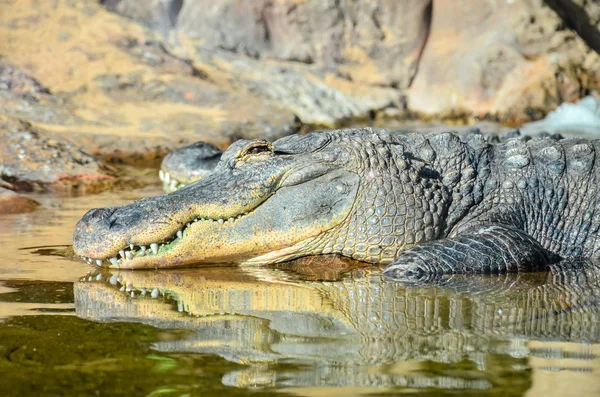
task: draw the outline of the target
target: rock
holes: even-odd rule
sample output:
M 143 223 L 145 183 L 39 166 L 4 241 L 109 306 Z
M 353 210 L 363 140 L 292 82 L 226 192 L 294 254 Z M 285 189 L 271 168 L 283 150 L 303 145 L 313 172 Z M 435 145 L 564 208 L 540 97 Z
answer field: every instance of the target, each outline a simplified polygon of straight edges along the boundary
M 155 0 L 141 3 L 135 0 L 116 0 L 109 3 L 108 8 L 159 30 L 175 30 L 180 34 L 198 40 L 198 44 L 206 48 L 221 49 L 260 59 L 268 58 L 310 64 L 338 72 L 349 77 L 352 81 L 382 86 L 406 88 L 416 72 L 417 63 L 428 33 L 431 8 L 431 0 L 411 0 L 400 2 L 392 0 L 383 0 L 364 2 L 311 0 L 307 1 L 283 0 L 278 1 L 262 0 L 252 1 L 236 0 L 208 1 Z
M 597 80 L 600 70 L 600 58 L 574 32 L 567 29 L 557 14 L 540 0 L 511 1 L 471 0 L 459 2 L 444 0 L 434 2 L 431 32 L 419 64 L 419 70 L 408 93 L 408 105 L 411 110 L 427 115 L 492 115 L 509 119 L 517 123 L 534 119 L 565 101 L 574 101 L 587 89 L 596 89 L 600 86 Z
M 0 92 L 5 91 L 9 91 L 17 94 L 35 96 L 41 94 L 49 94 L 48 89 L 40 84 L 37 80 L 16 69 L 10 65 L 0 60 Z
M 3 138 L 0 142 L 0 178 L 22 190 L 30 191 L 35 190 L 64 190 L 68 189 L 89 190 L 100 190 L 108 186 L 112 186 L 115 182 L 114 171 L 81 150 L 69 142 L 40 130 L 25 122 L 0 116 L 0 134 Z
M 108 161 L 157 166 L 164 155 L 175 148 L 201 139 L 226 148 L 233 140 L 263 136 L 274 139 L 296 131 L 300 128 L 297 115 L 272 101 L 259 98 L 234 82 L 231 76 L 209 76 L 191 61 L 171 54 L 154 33 L 132 21 L 111 13 L 96 4 L 62 1 L 59 7 L 46 2 L 34 5 L 24 2 L 15 1 L 10 4 L 11 13 L 0 13 L 0 56 L 15 69 L 46 87 L 49 93 L 32 96 L 9 90 L 0 90 L 1 114 L 29 121 L 49 132 L 63 136 L 92 155 Z M 56 62 L 57 58 L 69 59 L 69 62 Z
M 0 215 L 9 214 L 13 214 L 29 212 L 33 211 L 37 208 L 39 204 L 35 201 L 24 196 L 16 193 L 10 190 L 0 187 Z

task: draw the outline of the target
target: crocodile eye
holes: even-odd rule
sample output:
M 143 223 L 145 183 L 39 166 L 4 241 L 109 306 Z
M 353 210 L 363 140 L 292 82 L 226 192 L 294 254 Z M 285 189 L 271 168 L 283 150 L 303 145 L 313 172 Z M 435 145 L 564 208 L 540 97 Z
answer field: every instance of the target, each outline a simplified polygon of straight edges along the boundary
M 273 147 L 271 143 L 267 141 L 263 140 L 259 140 L 251 142 L 242 149 L 237 156 L 238 160 L 247 161 L 258 160 L 262 159 L 266 156 L 272 155 L 273 151 Z

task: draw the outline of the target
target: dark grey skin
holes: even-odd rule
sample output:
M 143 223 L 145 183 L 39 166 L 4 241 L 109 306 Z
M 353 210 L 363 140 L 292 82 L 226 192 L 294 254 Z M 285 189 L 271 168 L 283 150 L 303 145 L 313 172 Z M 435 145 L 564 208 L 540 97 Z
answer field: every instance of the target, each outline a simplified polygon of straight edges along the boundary
M 214 169 L 218 163 L 223 152 L 214 145 L 206 142 L 199 141 L 189 145 L 175 150 L 167 155 L 162 162 L 159 174 L 161 181 L 166 192 L 170 192 L 208 176 Z M 476 128 L 465 129 L 457 134 L 463 139 L 472 134 L 482 134 L 486 140 L 492 143 L 499 143 L 511 138 L 521 137 L 522 135 L 519 129 L 508 131 L 504 134 L 485 133 Z M 524 139 L 543 138 L 547 137 L 558 140 L 563 139 L 563 136 L 557 133 L 551 134 L 546 132 L 542 132 L 532 136 L 528 135 L 523 136 Z M 391 134 L 407 134 L 412 131 L 407 130 L 400 130 L 396 131 L 390 131 Z
M 223 151 L 209 143 L 199 141 L 169 153 L 162 161 L 159 175 L 164 187 L 166 191 L 170 192 L 209 175 L 219 162 Z
M 224 154 L 220 163 L 209 177 L 171 194 L 143 200 L 120 208 L 90 211 L 79 223 L 73 236 L 76 254 L 103 260 L 129 244 L 165 241 L 164 257 L 159 251 L 152 259 L 157 267 L 181 266 L 205 262 L 272 263 L 307 255 L 336 253 L 363 261 L 388 265 L 383 274 L 396 279 L 412 279 L 434 274 L 523 272 L 543 270 L 565 259 L 594 259 L 599 254 L 598 167 L 594 166 L 599 141 L 513 138 L 499 144 L 490 144 L 481 135 L 471 134 L 463 140 L 451 133 L 401 135 L 367 129 L 350 129 L 289 136 L 274 142 L 272 147 L 259 141 L 237 142 Z M 195 241 L 195 249 L 177 251 L 168 238 L 194 217 L 234 216 L 240 209 L 250 212 L 245 222 L 237 224 L 248 239 L 261 240 L 261 230 L 277 230 L 278 236 L 287 237 L 288 229 L 305 231 L 316 221 L 321 229 L 309 238 L 289 238 L 289 246 L 268 252 L 261 246 L 250 252 L 216 228 L 191 236 Z M 150 257 L 137 261 L 123 262 L 122 268 L 150 267 Z M 286 199 L 285 193 L 294 198 L 294 189 L 302 189 L 302 201 Z M 217 256 L 215 247 L 228 250 L 225 258 Z M 254 153 L 239 160 L 250 147 Z M 324 189 L 338 183 L 339 189 Z

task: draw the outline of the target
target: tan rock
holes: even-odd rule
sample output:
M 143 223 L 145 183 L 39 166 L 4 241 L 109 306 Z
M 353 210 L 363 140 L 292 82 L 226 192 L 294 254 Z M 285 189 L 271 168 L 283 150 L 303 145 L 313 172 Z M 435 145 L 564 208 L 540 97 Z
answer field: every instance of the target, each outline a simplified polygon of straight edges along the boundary
M 428 115 L 438 115 L 461 114 L 483 116 L 489 114 L 512 119 L 517 122 L 527 120 L 557 106 L 564 101 L 572 101 L 579 98 L 584 88 L 597 87 L 597 83 L 589 81 L 590 77 L 596 75 L 600 66 L 598 55 L 592 52 L 575 33 L 565 28 L 557 14 L 539 0 L 513 1 L 469 0 L 458 3 L 453 1 L 439 0 L 434 3 L 431 33 L 419 65 L 419 71 L 409 91 L 408 104 L 410 109 Z M 590 56 L 594 61 L 586 60 Z

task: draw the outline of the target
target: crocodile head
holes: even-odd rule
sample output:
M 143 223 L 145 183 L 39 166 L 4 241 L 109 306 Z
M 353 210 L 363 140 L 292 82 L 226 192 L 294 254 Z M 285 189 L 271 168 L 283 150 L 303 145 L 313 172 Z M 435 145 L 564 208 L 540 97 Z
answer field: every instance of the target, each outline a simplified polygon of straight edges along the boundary
M 264 140 L 238 141 L 227 150 L 212 173 L 199 181 L 165 195 L 143 199 L 121 207 L 91 209 L 78 223 L 74 232 L 74 250 L 79 255 L 97 262 L 127 268 L 177 267 L 200 263 L 247 262 L 267 263 L 310 254 L 320 247 L 319 236 L 343 222 L 350 212 L 358 190 L 358 175 L 344 167 L 347 156 L 330 143 L 333 137 L 329 132 L 304 135 L 294 135 L 279 140 L 272 144 Z
M 176 150 L 168 154 L 162 162 L 159 176 L 166 191 L 170 192 L 203 178 L 210 174 L 219 161 L 223 152 L 215 146 L 209 143 L 203 142 L 197 142 Z
M 386 132 L 374 132 L 369 129 L 352 129 L 289 136 L 271 143 L 263 140 L 237 141 L 223 155 L 212 173 L 200 180 L 168 194 L 140 200 L 121 207 L 94 209 L 83 216 L 74 230 L 74 249 L 76 254 L 101 264 L 125 268 L 155 268 L 178 267 L 209 263 L 247 263 L 262 264 L 279 262 L 307 255 L 340 254 L 371 263 L 390 263 L 399 249 L 437 237 L 441 226 L 444 190 L 439 187 L 437 178 L 426 179 L 414 160 L 404 155 L 404 144 Z

